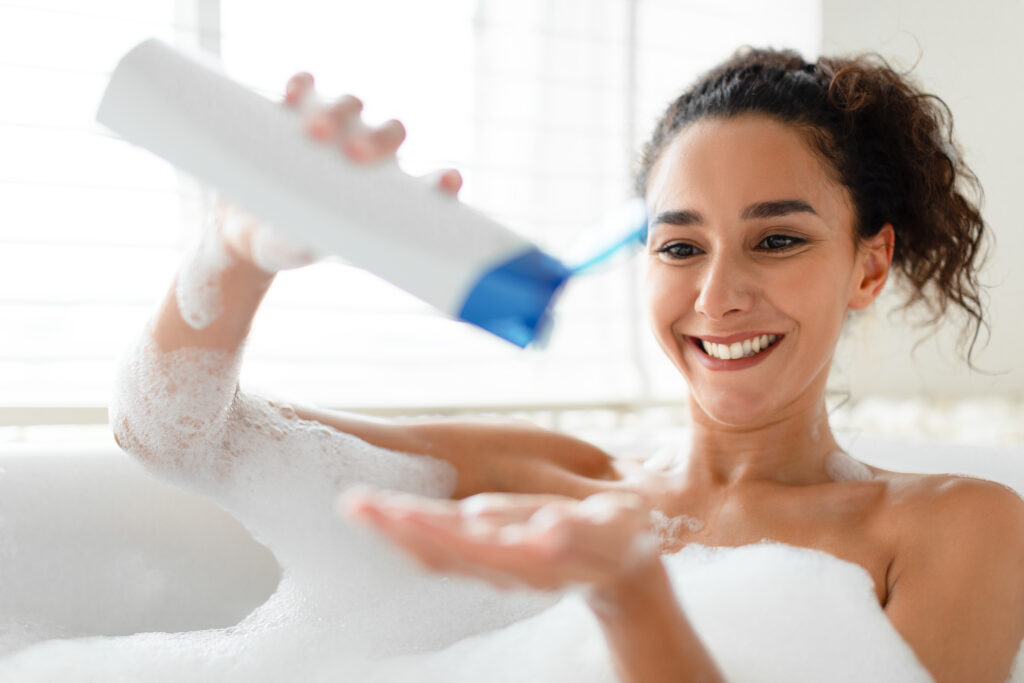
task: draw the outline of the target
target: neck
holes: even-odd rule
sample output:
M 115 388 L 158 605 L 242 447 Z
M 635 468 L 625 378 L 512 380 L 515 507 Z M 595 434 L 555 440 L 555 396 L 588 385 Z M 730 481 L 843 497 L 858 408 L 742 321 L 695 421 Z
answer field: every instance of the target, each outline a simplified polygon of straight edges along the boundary
M 738 426 L 717 423 L 691 399 L 690 408 L 693 427 L 688 468 L 688 480 L 702 487 L 725 488 L 756 482 L 795 486 L 808 485 L 832 481 L 826 470 L 828 456 L 839 449 L 828 423 L 823 390 L 789 406 L 772 420 L 754 425 Z

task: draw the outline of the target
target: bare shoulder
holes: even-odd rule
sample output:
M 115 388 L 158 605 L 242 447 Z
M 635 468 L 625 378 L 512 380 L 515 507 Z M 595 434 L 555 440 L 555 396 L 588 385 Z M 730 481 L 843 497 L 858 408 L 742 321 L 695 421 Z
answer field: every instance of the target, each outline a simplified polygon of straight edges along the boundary
M 1009 523 L 1024 523 L 1024 499 L 1013 489 L 1001 483 L 976 477 L 956 474 L 915 474 L 886 472 L 889 483 L 889 501 L 891 506 L 899 511 L 899 516 L 909 524 L 916 524 L 932 520 L 928 527 L 932 529 L 939 518 L 948 523 L 954 523 L 961 519 L 964 524 L 976 523 L 985 518 L 992 517 Z
M 303 419 L 313 420 L 358 437 L 379 447 L 408 453 L 426 455 L 447 461 L 458 470 L 458 497 L 495 490 L 533 492 L 542 489 L 551 493 L 565 492 L 571 495 L 576 489 L 571 485 L 582 483 L 574 479 L 603 479 L 612 475 L 612 456 L 597 446 L 567 434 L 545 428 L 523 419 L 480 417 L 440 418 L 435 417 L 384 419 L 346 412 L 296 406 L 296 414 Z
M 971 476 L 950 474 L 917 474 L 886 472 L 884 476 L 888 481 L 886 522 L 892 524 L 899 537 L 899 546 L 908 549 L 920 549 L 931 546 L 949 544 L 953 538 L 969 537 L 973 543 L 1019 544 L 1024 555 L 1024 499 L 1010 487 L 997 482 Z
M 1024 635 L 1024 501 L 1013 489 L 993 481 L 958 475 L 899 475 L 891 480 L 892 521 L 897 540 L 896 552 L 889 570 L 886 612 L 891 621 L 938 681 L 1004 681 Z

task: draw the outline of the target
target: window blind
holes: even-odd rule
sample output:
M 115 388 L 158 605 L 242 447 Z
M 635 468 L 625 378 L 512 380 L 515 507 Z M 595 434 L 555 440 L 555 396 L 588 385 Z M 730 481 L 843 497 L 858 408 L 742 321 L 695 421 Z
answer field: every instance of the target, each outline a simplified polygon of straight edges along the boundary
M 0 150 L 0 321 L 0 408 L 102 406 L 108 401 L 115 359 L 153 313 L 172 278 L 182 251 L 200 225 L 207 192 L 164 162 L 111 136 L 92 121 L 100 95 L 117 57 L 148 35 L 220 54 L 228 74 L 276 100 L 291 72 L 311 70 L 323 95 L 359 94 L 370 122 L 400 117 L 409 133 L 398 160 L 412 174 L 454 166 L 466 177 L 461 197 L 552 252 L 570 258 L 601 241 L 588 227 L 628 197 L 632 158 L 665 104 L 697 75 L 745 43 L 792 46 L 814 57 L 820 40 L 817 2 L 672 2 L 665 0 L 526 0 L 514 3 L 484 0 L 259 3 L 231 0 L 96 0 L 86 5 L 68 0 L 40 0 L 30 3 L 0 3 Z M 291 398 L 351 409 L 406 406 L 418 411 L 447 406 L 596 404 L 668 400 L 682 396 L 682 381 L 650 337 L 643 314 L 639 257 L 572 282 L 560 298 L 552 341 L 545 351 L 521 350 L 470 326 L 445 319 L 413 297 L 361 270 L 333 262 L 279 275 L 249 341 L 243 384 Z

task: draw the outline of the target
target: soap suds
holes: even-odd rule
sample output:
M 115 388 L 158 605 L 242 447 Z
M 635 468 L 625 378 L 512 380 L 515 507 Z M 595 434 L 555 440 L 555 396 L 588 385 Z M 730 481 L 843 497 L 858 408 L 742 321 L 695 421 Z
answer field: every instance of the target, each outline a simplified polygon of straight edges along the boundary
M 683 535 L 682 531 L 684 527 L 691 532 L 698 532 L 704 528 L 704 522 L 698 518 L 683 514 L 670 517 L 657 510 L 651 510 L 652 524 L 658 536 L 662 539 L 663 547 L 678 547 L 678 539 Z
M 272 226 L 258 220 L 221 200 L 217 200 L 205 213 L 204 224 L 196 242 L 190 247 L 177 274 L 175 292 L 178 307 L 184 321 L 196 330 L 205 329 L 224 312 L 220 280 L 225 270 L 235 262 L 235 257 L 229 253 L 224 243 L 224 238 L 248 245 L 250 257 L 255 265 L 269 274 L 314 263 L 319 257 L 314 251 L 301 245 Z
M 184 321 L 195 329 L 200 330 L 207 327 L 223 313 L 223 305 L 220 281 L 223 272 L 231 263 L 231 257 L 224 248 L 215 226 L 217 218 L 213 212 L 207 212 L 205 224 L 199 235 L 198 240 L 192 245 L 177 274 L 175 290 L 178 307 Z
M 429 636 L 466 615 L 472 596 L 449 590 L 450 602 L 421 609 L 419 604 L 431 596 L 407 591 L 387 572 L 374 590 L 375 603 L 333 619 L 316 608 L 317 595 L 299 594 L 261 609 L 237 627 L 217 631 L 55 641 L 40 644 L 0 661 L 0 679 L 24 682 L 125 680 L 270 683 L 277 680 L 454 683 L 587 680 L 599 683 L 616 681 L 603 637 L 580 592 L 568 592 L 545 610 L 519 614 L 509 625 L 495 629 L 484 628 L 444 644 Z M 932 680 L 876 602 L 872 579 L 863 568 L 820 551 L 767 542 L 736 548 L 711 548 L 692 543 L 664 560 L 677 599 L 727 680 L 790 683 L 829 681 L 836 683 L 927 683 Z M 347 642 L 369 625 L 373 637 L 387 641 L 405 636 L 411 624 L 418 626 L 422 646 L 371 657 L 353 655 Z M 387 565 L 377 554 L 359 556 L 375 574 Z M 441 581 L 433 579 L 433 591 L 446 589 Z M 378 619 L 390 620 L 391 631 L 377 624 Z M 350 587 L 357 592 L 368 585 Z
M 250 257 L 257 267 L 271 274 L 312 264 L 321 256 L 314 250 L 300 244 L 293 238 L 284 234 L 273 226 L 261 221 L 238 209 L 220 200 L 216 206 L 215 212 L 220 225 L 220 232 L 229 240 L 248 243 Z
M 456 473 L 452 465 L 434 458 L 382 449 L 317 422 L 300 419 L 289 405 L 249 395 L 237 388 L 242 354 L 192 348 L 162 352 L 147 334 L 128 352 L 120 367 L 109 417 L 120 444 L 160 477 L 190 492 L 206 497 L 236 516 L 260 542 L 272 550 L 284 573 L 276 594 L 234 628 L 186 634 L 134 636 L 110 641 L 112 647 L 129 649 L 128 660 L 149 658 L 151 648 L 177 650 L 183 663 L 172 668 L 189 680 L 273 680 L 293 677 L 294 659 L 318 652 L 332 661 L 345 652 L 351 661 L 437 649 L 472 634 L 503 626 L 550 605 L 559 596 L 523 591 L 508 593 L 473 580 L 426 574 L 397 549 L 367 529 L 338 517 L 334 511 L 337 494 L 355 483 L 447 499 L 455 489 Z M 253 669 L 232 679 L 223 667 L 237 660 L 252 661 Z M 279 670 L 278 678 L 261 672 Z
M 147 335 L 122 362 L 110 419 L 123 446 L 161 477 L 214 501 L 233 514 L 274 553 L 284 572 L 273 597 L 232 628 L 182 633 L 140 633 L 131 636 L 52 640 L 25 648 L 0 660 L 0 679 L 23 682 L 132 680 L 146 683 L 187 680 L 202 683 L 268 683 L 281 680 L 324 681 L 549 681 L 582 680 L 613 683 L 613 669 L 599 627 L 579 593 L 502 592 L 478 581 L 423 573 L 408 557 L 369 530 L 338 517 L 334 511 L 337 492 L 357 483 L 437 497 L 449 497 L 456 486 L 454 468 L 437 459 L 382 449 L 349 434 L 298 418 L 290 407 L 238 391 L 239 354 L 192 349 L 162 353 Z M 877 604 L 870 575 L 862 568 L 818 551 L 764 543 L 740 548 L 707 548 L 694 543 L 664 558 L 675 591 L 694 627 L 729 680 L 923 683 L 930 679 Z M 652 515 L 658 532 L 699 528 L 700 521 L 685 515 L 672 517 Z

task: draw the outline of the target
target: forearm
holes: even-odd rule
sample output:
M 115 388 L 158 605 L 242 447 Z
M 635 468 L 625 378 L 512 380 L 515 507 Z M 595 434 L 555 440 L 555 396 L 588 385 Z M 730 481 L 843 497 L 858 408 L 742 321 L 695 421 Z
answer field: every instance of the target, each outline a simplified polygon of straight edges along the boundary
M 689 622 L 676 599 L 662 563 L 658 561 L 616 585 L 593 591 L 588 595 L 588 602 L 599 621 L 619 676 L 624 683 L 653 683 L 668 682 L 719 683 L 725 680 Z
M 148 329 L 119 366 L 110 414 L 115 439 L 126 450 L 154 465 L 182 459 L 184 451 L 191 448 L 206 457 L 216 449 L 236 396 L 242 346 L 259 306 L 274 276 L 221 251 L 224 258 L 217 265 L 209 262 L 210 254 L 199 249 L 189 253 Z M 181 302 L 183 287 L 202 292 L 203 299 Z M 197 304 L 208 307 L 196 316 Z M 181 313 L 190 306 L 192 315 Z M 220 239 L 212 233 L 206 239 Z M 220 244 L 208 245 L 223 250 Z M 199 326 L 194 320 L 204 318 Z
M 257 311 L 275 276 L 225 253 L 226 265 L 218 272 L 206 274 L 214 276 L 209 286 L 212 301 L 207 303 L 216 307 L 216 313 L 205 326 L 197 326 L 185 320 L 179 298 L 183 278 L 196 277 L 204 269 L 192 269 L 187 262 L 179 272 L 160 308 L 151 329 L 153 340 L 161 351 L 167 352 L 183 348 L 198 348 L 237 351 L 247 337 Z M 188 258 L 202 258 L 197 253 Z M 187 287 L 194 283 L 185 283 Z

